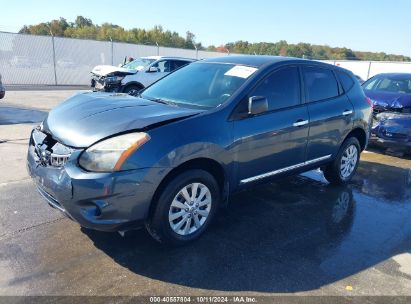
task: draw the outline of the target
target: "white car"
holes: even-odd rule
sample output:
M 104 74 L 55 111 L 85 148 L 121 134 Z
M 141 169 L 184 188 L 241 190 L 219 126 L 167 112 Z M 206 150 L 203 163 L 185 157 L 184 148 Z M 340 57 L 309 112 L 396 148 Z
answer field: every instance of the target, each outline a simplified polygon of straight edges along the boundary
M 153 56 L 146 57 L 142 57 L 132 61 L 120 67 L 105 65 L 96 66 L 91 73 L 92 74 L 91 85 L 95 91 L 120 92 L 129 93 L 133 91 L 140 90 L 150 85 L 156 81 L 162 78 L 171 72 L 196 60 L 195 59 L 175 57 Z

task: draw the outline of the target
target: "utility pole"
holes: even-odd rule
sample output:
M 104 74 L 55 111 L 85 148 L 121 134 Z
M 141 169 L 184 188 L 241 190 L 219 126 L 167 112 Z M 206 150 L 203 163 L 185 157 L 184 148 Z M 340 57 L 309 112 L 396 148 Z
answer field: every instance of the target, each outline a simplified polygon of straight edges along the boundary
M 46 24 L 46 25 L 48 28 L 51 35 L 52 41 L 52 45 L 53 59 L 54 77 L 55 84 L 57 87 L 58 82 L 57 81 L 56 64 L 56 60 L 55 43 L 55 39 L 52 31 L 50 27 Z
M 198 59 L 198 49 L 196 45 L 194 43 L 194 45 L 196 52 L 196 59 Z
M 373 62 L 369 61 L 369 65 L 368 69 L 367 78 L 366 80 L 368 80 L 370 76 L 371 67 L 372 63 Z
M 114 65 L 113 62 L 114 53 L 113 50 L 113 41 L 111 37 L 109 37 L 111 45 L 111 65 L 113 66 Z

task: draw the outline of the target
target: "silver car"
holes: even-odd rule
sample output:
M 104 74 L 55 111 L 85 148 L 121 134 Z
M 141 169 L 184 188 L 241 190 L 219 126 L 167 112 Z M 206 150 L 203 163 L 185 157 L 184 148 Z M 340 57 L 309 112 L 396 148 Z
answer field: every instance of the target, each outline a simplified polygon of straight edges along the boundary
M 175 57 L 151 56 L 136 59 L 120 67 L 105 65 L 96 66 L 92 71 L 92 76 L 91 85 L 95 91 L 116 92 L 120 92 L 129 93 L 133 91 L 138 91 L 148 86 L 172 72 L 196 60 L 195 59 Z

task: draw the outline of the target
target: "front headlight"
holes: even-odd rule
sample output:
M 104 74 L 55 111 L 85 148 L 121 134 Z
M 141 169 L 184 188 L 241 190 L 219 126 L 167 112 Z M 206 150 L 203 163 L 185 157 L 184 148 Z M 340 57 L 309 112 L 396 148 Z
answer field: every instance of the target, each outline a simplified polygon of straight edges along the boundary
M 120 171 L 123 165 L 130 155 L 145 143 L 150 140 L 150 136 L 146 133 L 140 132 L 138 133 L 131 133 L 110 138 L 100 142 L 90 147 L 82 153 L 79 159 L 79 163 L 81 167 L 89 171 L 100 172 L 105 172 Z
M 125 76 L 109 76 L 111 77 L 106 77 L 105 82 L 106 83 L 112 84 L 114 83 L 118 83 L 122 81 L 124 77 Z

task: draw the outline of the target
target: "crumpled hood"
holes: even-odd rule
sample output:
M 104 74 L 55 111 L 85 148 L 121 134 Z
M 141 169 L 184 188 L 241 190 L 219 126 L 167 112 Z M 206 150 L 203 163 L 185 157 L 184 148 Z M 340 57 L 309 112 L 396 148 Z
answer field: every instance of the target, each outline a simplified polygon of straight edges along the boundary
M 99 65 L 95 67 L 94 67 L 92 71 L 93 74 L 100 76 L 106 76 L 110 74 L 117 73 L 128 75 L 137 73 L 137 70 L 132 70 L 121 67 L 119 67 L 108 65 Z
M 392 108 L 396 108 L 411 107 L 411 94 L 404 94 L 391 92 L 373 91 L 365 91 L 365 93 L 369 98 L 373 100 L 373 102 L 374 106 L 375 106 L 387 109 Z
M 205 110 L 190 109 L 167 105 L 144 99 L 133 97 L 125 94 L 105 93 L 87 92 L 75 95 L 69 98 L 51 111 L 43 123 L 43 130 L 48 133 L 52 134 L 55 139 L 64 144 L 72 147 L 83 148 L 87 147 L 100 140 L 115 134 L 132 130 L 140 130 L 148 128 L 153 124 L 164 123 L 171 120 L 180 119 L 200 113 Z

